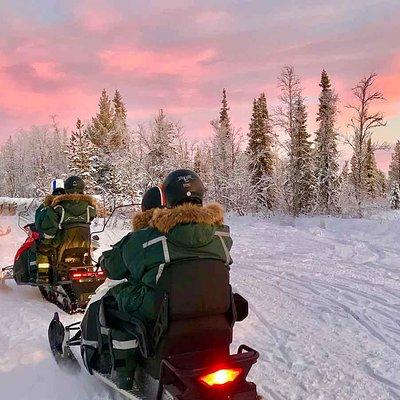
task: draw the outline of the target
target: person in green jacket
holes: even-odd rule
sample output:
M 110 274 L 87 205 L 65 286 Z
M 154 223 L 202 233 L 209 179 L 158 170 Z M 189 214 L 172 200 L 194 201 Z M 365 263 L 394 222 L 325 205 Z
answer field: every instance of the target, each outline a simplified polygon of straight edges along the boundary
M 162 208 L 164 205 L 163 194 L 161 188 L 156 186 L 147 190 L 142 197 L 141 206 L 141 211 L 134 214 L 132 221 L 132 232 L 125 236 L 118 242 L 112 246 L 112 249 L 104 252 L 103 253 L 99 260 L 99 265 L 107 271 L 108 278 L 115 280 L 120 280 L 129 278 L 129 268 L 124 259 L 123 250 L 127 242 L 131 239 L 132 233 L 141 229 L 148 228 L 154 212 L 158 208 Z
M 39 206 L 35 212 L 35 227 L 38 232 L 41 233 L 40 230 L 43 219 L 46 214 L 46 209 L 51 206 L 52 203 L 56 196 L 66 193 L 64 187 L 64 181 L 60 179 L 54 179 L 51 183 L 52 194 L 45 196 L 43 203 Z
M 64 181 L 64 188 L 66 193 L 55 197 L 52 201 L 50 206 L 45 209 L 38 227 L 39 231 L 44 235 L 39 249 L 37 258 L 38 272 L 38 283 L 48 283 L 49 279 L 50 259 L 49 255 L 55 249 L 59 250 L 60 245 L 66 242 L 75 242 L 85 246 L 87 239 L 76 236 L 66 237 L 65 229 L 72 225 L 83 224 L 90 224 L 96 215 L 96 200 L 91 196 L 84 194 L 85 185 L 83 180 L 79 177 L 75 176 L 71 176 Z
M 112 288 L 110 292 L 117 301 L 119 310 L 126 312 L 142 320 L 150 330 L 157 317 L 158 311 L 156 307 L 155 288 L 164 268 L 173 261 L 198 258 L 222 260 L 228 269 L 232 261 L 229 251 L 232 245 L 229 229 L 223 222 L 224 215 L 222 206 L 215 203 L 203 206 L 204 186 L 199 176 L 193 171 L 181 169 L 171 173 L 164 180 L 163 187 L 167 208 L 159 208 L 154 210 L 148 227 L 128 234 L 119 246 L 123 262 L 128 271 L 124 276 L 128 281 Z M 110 262 L 105 267 L 110 277 L 116 277 L 113 273 L 122 265 L 120 259 L 115 258 L 115 266 Z

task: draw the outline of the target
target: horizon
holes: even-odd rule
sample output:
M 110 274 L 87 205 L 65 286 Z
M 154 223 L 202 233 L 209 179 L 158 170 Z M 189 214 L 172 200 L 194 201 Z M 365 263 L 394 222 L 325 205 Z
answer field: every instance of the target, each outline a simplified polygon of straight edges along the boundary
M 374 140 L 394 144 L 400 137 L 400 24 L 400 5 L 398 1 L 340 1 L 333 5 L 320 1 L 305 1 L 299 11 L 293 1 L 242 2 L 236 1 L 204 2 L 169 2 L 168 7 L 157 1 L 144 5 L 137 2 L 119 1 L 73 1 L 60 3 L 54 0 L 43 0 L 39 8 L 34 0 L 17 0 L 11 4 L 0 4 L 0 12 L 7 17 L 1 27 L 0 52 L 0 88 L 3 95 L 0 101 L 1 128 L 0 141 L 34 125 L 47 125 L 52 114 L 57 115 L 61 126 L 66 127 L 69 133 L 74 129 L 77 117 L 87 122 L 96 113 L 101 90 L 105 88 L 111 96 L 115 89 L 120 90 L 128 109 L 128 120 L 131 126 L 150 118 L 161 108 L 174 119 L 180 120 L 188 137 L 192 139 L 208 138 L 212 132 L 209 122 L 218 116 L 222 87 L 227 89 L 231 121 L 246 135 L 251 115 L 252 99 L 265 91 L 270 113 L 277 104 L 278 92 L 276 77 L 284 64 L 294 65 L 296 72 L 301 77 L 308 108 L 308 131 L 314 133 L 321 70 L 326 69 L 333 85 L 340 97 L 338 130 L 345 133 L 350 113 L 344 106 L 352 101 L 351 88 L 364 76 L 372 72 L 377 72 L 376 89 L 381 91 L 387 100 L 375 106 L 385 114 L 387 126 L 376 131 Z M 391 152 L 376 151 L 378 166 L 386 172 L 391 158 Z M 340 145 L 343 159 L 348 159 L 350 149 Z

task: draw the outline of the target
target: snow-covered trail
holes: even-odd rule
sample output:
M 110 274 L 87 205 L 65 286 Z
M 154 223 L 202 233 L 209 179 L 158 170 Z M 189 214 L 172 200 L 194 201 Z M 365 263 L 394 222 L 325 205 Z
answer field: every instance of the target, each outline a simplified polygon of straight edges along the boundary
M 230 223 L 235 243 L 233 251 L 232 281 L 234 288 L 250 301 L 250 317 L 236 326 L 235 345 L 246 343 L 260 350 L 260 360 L 252 372 L 252 378 L 257 383 L 259 391 L 266 399 L 280 400 L 321 399 L 327 400 L 400 399 L 400 216 L 390 212 L 388 219 L 364 220 L 349 220 L 312 218 L 293 220 L 285 218 L 261 220 L 251 217 L 231 217 Z M 76 378 L 62 375 L 51 359 L 47 343 L 47 326 L 56 308 L 44 302 L 36 289 L 16 286 L 8 283 L 12 290 L 0 290 L 0 392 L 14 399 L 111 399 L 109 392 L 91 377 L 83 373 Z M 23 231 L 18 231 L 12 217 L 0 219 L 0 225 L 12 225 L 12 233 L 0 239 L 0 265 L 7 264 L 24 236 Z M 102 245 L 118 240 L 123 233 L 115 231 L 102 234 Z M 63 316 L 63 321 L 72 322 L 80 316 Z
M 263 224 L 251 218 L 246 221 L 237 218 L 230 221 L 236 244 L 234 252 L 233 282 L 236 288 L 251 300 L 251 315 L 245 324 L 238 324 L 240 340 L 246 340 L 260 350 L 261 359 L 254 372 L 255 378 L 266 395 L 273 399 L 400 399 L 400 227 L 398 221 L 372 220 L 300 219 L 292 226 L 293 221 L 273 221 Z

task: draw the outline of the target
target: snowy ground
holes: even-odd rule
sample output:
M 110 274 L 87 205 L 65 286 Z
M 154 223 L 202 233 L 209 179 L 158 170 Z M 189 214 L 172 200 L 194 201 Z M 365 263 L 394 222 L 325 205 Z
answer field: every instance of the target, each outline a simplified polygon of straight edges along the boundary
M 277 400 L 290 399 L 327 400 L 400 399 L 400 214 L 390 212 L 365 220 L 322 218 L 305 218 L 294 221 L 284 217 L 263 220 L 252 217 L 231 217 L 230 222 L 234 239 L 232 278 L 234 288 L 250 300 L 251 313 L 248 319 L 236 326 L 235 344 L 246 343 L 260 350 L 260 361 L 253 369 L 251 377 L 257 384 L 259 392 L 267 399 Z M 56 308 L 42 300 L 37 290 L 27 287 L 18 287 L 9 282 L 9 289 L 0 291 L 0 398 L 78 400 L 113 399 L 112 395 L 92 377 L 83 373 L 77 377 L 64 376 L 56 367 L 49 354 L 46 335 L 48 322 Z M 12 225 L 12 233 L 0 239 L 0 265 L 7 265 L 25 234 L 16 227 L 16 217 L 2 217 L 0 225 Z M 103 245 L 116 240 L 122 235 L 120 231 L 108 232 L 102 235 Z M 80 317 L 63 316 L 63 320 L 71 322 Z

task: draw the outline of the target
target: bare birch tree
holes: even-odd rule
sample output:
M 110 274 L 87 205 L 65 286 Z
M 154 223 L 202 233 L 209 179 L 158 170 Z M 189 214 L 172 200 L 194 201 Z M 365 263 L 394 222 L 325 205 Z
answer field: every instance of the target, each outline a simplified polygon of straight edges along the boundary
M 356 99 L 355 103 L 347 106 L 349 109 L 353 110 L 354 114 L 348 126 L 352 129 L 352 132 L 346 141 L 353 148 L 352 169 L 352 175 L 354 187 L 354 193 L 357 204 L 357 209 L 359 216 L 362 216 L 362 209 L 364 186 L 364 165 L 367 153 L 366 150 L 368 140 L 372 137 L 374 129 L 385 126 L 384 115 L 380 112 L 370 111 L 375 102 L 385 99 L 380 91 L 376 91 L 373 87 L 376 79 L 377 74 L 373 73 L 358 82 L 356 86 L 351 89 Z M 374 144 L 374 151 L 380 147 Z

